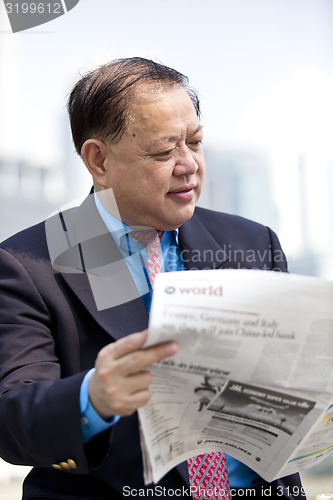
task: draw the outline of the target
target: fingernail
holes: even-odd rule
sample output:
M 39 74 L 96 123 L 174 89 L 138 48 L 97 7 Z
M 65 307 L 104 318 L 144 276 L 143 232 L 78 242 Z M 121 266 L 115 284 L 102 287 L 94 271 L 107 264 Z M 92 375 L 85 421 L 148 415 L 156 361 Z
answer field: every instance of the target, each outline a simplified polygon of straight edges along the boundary
M 178 352 L 178 344 L 174 342 L 173 343 L 167 344 L 166 347 L 166 352 L 170 355 L 174 354 Z

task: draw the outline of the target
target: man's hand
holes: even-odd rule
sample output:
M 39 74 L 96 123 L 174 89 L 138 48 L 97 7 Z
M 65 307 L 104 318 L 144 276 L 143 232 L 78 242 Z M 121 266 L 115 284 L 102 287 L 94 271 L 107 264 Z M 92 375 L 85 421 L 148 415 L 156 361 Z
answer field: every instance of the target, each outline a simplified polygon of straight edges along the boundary
M 129 415 L 148 402 L 150 398 L 149 387 L 152 381 L 151 373 L 143 368 L 151 364 L 174 354 L 179 350 L 176 342 L 169 342 L 145 349 L 141 349 L 147 337 L 148 329 L 141 332 L 132 334 L 106 346 L 99 352 L 95 365 L 95 371 L 91 378 L 89 386 L 89 396 L 91 403 L 99 415 L 103 418 L 108 418 L 114 415 L 125 416 Z

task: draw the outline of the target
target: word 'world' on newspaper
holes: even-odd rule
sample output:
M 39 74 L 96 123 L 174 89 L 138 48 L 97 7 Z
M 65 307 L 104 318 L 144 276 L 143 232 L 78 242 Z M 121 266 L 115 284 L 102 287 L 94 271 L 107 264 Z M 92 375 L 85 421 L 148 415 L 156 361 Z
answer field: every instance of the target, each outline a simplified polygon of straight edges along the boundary
M 179 345 L 179 353 L 151 366 L 153 378 L 150 403 L 139 409 L 140 432 L 146 483 L 157 482 L 172 468 L 184 460 L 205 452 L 222 451 L 241 461 L 269 481 L 315 465 L 333 452 L 333 283 L 315 278 L 275 272 L 251 270 L 209 270 L 162 273 L 156 277 L 147 346 L 175 339 Z

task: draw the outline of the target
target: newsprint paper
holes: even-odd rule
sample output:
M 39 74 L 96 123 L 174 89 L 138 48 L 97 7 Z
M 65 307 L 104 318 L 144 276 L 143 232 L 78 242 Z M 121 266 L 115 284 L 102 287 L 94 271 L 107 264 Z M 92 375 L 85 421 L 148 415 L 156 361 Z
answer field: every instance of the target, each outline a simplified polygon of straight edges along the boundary
M 151 366 L 153 381 L 151 388 L 151 401 L 139 410 L 139 415 L 146 484 L 156 482 L 174 466 L 195 455 L 207 452 L 223 451 L 244 463 L 268 481 L 315 465 L 333 451 L 333 282 L 307 277 L 275 272 L 251 270 L 209 270 L 162 273 L 156 277 L 147 346 L 173 339 L 178 342 L 180 349 L 176 355 Z

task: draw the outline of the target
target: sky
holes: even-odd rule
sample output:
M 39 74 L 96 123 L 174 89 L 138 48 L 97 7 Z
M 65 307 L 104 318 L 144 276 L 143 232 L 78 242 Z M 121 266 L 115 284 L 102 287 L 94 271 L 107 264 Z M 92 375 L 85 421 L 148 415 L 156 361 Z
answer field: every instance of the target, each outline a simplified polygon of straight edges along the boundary
M 298 181 L 299 158 L 304 157 L 308 168 L 306 183 L 309 224 L 313 245 L 321 249 L 332 242 L 332 233 L 326 229 L 331 224 L 327 172 L 333 161 L 332 133 L 333 129 L 333 29 L 333 0 L 175 0 L 163 2 L 148 0 L 81 0 L 70 12 L 48 23 L 26 31 L 12 34 L 2 1 L 0 8 L 0 157 L 21 158 L 57 169 L 69 165 L 79 191 L 85 194 L 90 180 L 72 147 L 66 112 L 66 97 L 80 76 L 97 65 L 115 58 L 137 55 L 157 59 L 187 75 L 201 97 L 206 150 L 220 151 L 243 150 L 264 152 L 270 159 L 273 183 L 273 194 L 279 213 L 279 236 L 288 252 L 298 251 L 301 244 Z

